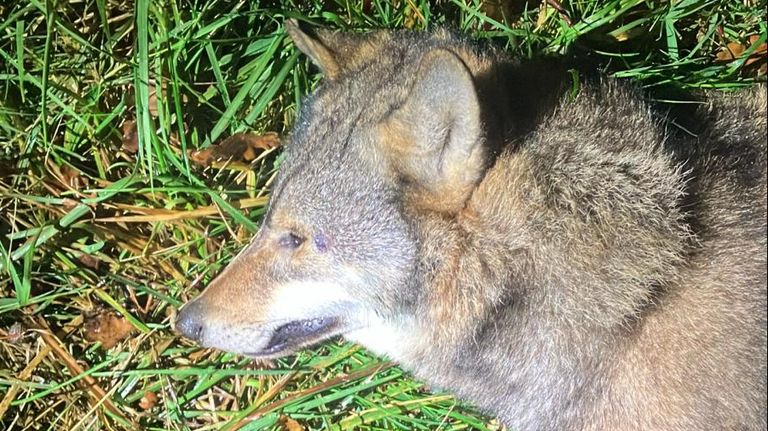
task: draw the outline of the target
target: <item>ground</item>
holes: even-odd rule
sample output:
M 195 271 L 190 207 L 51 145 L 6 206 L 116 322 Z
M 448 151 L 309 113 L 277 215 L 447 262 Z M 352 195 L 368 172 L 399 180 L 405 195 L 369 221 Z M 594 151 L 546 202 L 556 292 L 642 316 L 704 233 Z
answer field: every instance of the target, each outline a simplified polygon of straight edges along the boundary
M 744 87 L 764 78 L 766 63 L 766 1 L 648 0 L 523 1 L 519 0 L 282 1 L 180 0 L 153 2 L 146 0 L 9 0 L 0 4 L 0 300 L 0 428 L 8 430 L 206 429 L 277 430 L 497 430 L 500 425 L 446 394 L 432 392 L 385 359 L 338 340 L 287 359 L 265 363 L 200 348 L 174 334 L 170 324 L 179 306 L 197 293 L 244 245 L 259 226 L 272 180 L 281 160 L 280 136 L 289 130 L 302 97 L 321 78 L 284 35 L 282 23 L 289 17 L 352 31 L 379 28 L 425 29 L 445 25 L 499 46 L 520 58 L 581 52 L 596 58 L 610 75 L 636 80 L 648 89 L 672 86 L 683 89 Z

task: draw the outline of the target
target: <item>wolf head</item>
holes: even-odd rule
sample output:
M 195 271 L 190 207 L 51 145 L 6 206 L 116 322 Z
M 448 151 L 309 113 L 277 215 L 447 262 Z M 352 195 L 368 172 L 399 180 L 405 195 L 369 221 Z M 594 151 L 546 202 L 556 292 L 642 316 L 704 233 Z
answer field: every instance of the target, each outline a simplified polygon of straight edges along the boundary
M 290 20 L 285 27 L 295 43 L 322 71 L 326 79 L 306 101 L 286 146 L 287 155 L 275 184 L 263 226 L 253 240 L 199 297 L 184 306 L 177 317 L 176 330 L 204 345 L 263 358 L 283 356 L 332 336 L 364 330 L 373 322 L 394 321 L 413 311 L 408 308 L 419 300 L 417 253 L 420 245 L 408 215 L 412 211 L 452 214 L 461 209 L 481 176 L 485 162 L 478 98 L 470 65 L 441 37 L 404 33 L 394 39 L 388 31 L 355 36 L 322 30 L 306 31 Z

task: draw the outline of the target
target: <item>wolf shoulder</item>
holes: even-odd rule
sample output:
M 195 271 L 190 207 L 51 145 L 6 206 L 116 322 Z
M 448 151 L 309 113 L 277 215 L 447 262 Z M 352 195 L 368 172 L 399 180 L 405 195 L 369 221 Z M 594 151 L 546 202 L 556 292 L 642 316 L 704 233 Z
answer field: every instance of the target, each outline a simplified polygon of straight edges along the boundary
M 697 217 L 722 216 L 721 212 L 742 213 L 742 226 L 758 229 L 765 238 L 768 149 L 768 86 L 764 83 L 733 91 L 709 90 L 675 93 L 676 100 L 668 100 L 664 96 L 640 90 L 638 85 L 624 80 L 597 77 L 587 81 L 576 95 L 561 96 L 556 106 L 519 145 L 528 147 L 538 160 L 540 170 L 552 176 L 569 169 L 590 176 L 596 174 L 611 175 L 601 169 L 607 162 L 616 173 L 627 167 L 658 169 L 657 175 L 618 175 L 612 179 L 623 181 L 629 190 L 633 181 L 642 182 L 649 194 L 671 192 L 663 187 L 665 179 L 668 183 L 679 181 L 680 196 L 674 196 L 680 208 L 697 229 Z M 603 166 L 591 166 L 591 160 L 602 159 Z

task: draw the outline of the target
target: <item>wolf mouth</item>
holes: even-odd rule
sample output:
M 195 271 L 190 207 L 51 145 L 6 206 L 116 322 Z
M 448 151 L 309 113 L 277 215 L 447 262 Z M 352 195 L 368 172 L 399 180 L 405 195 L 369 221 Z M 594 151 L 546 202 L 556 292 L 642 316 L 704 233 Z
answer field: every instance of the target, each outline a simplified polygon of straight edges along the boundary
M 324 317 L 322 318 L 316 318 L 292 321 L 277 327 L 274 331 L 267 345 L 258 352 L 251 355 L 255 356 L 270 356 L 278 354 L 287 350 L 304 346 L 321 340 L 327 337 L 336 327 L 337 319 L 333 318 Z

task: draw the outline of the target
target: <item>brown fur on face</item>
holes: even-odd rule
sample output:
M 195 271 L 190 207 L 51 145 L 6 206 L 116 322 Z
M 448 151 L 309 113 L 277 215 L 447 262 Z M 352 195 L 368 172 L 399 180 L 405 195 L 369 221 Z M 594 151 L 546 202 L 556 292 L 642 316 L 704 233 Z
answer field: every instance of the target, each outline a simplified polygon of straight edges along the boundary
M 504 423 L 521 430 L 615 430 L 766 429 L 766 87 L 735 94 L 701 93 L 693 109 L 674 110 L 652 105 L 629 84 L 607 79 L 587 80 L 574 98 L 564 94 L 564 67 L 514 62 L 493 49 L 483 49 L 445 30 L 423 33 L 382 31 L 353 35 L 287 25 L 291 38 L 329 77 L 305 102 L 290 140 L 261 237 L 295 232 L 305 239 L 305 248 L 272 256 L 260 238 L 244 252 L 263 256 L 255 266 L 240 256 L 215 284 L 220 306 L 205 317 L 219 322 L 218 338 L 244 338 L 238 312 L 265 319 L 277 310 L 269 293 L 297 281 L 314 280 L 337 295 L 328 300 L 344 323 L 337 332 L 397 361 L 430 384 L 446 389 L 498 416 Z M 328 247 L 310 247 L 319 236 Z

